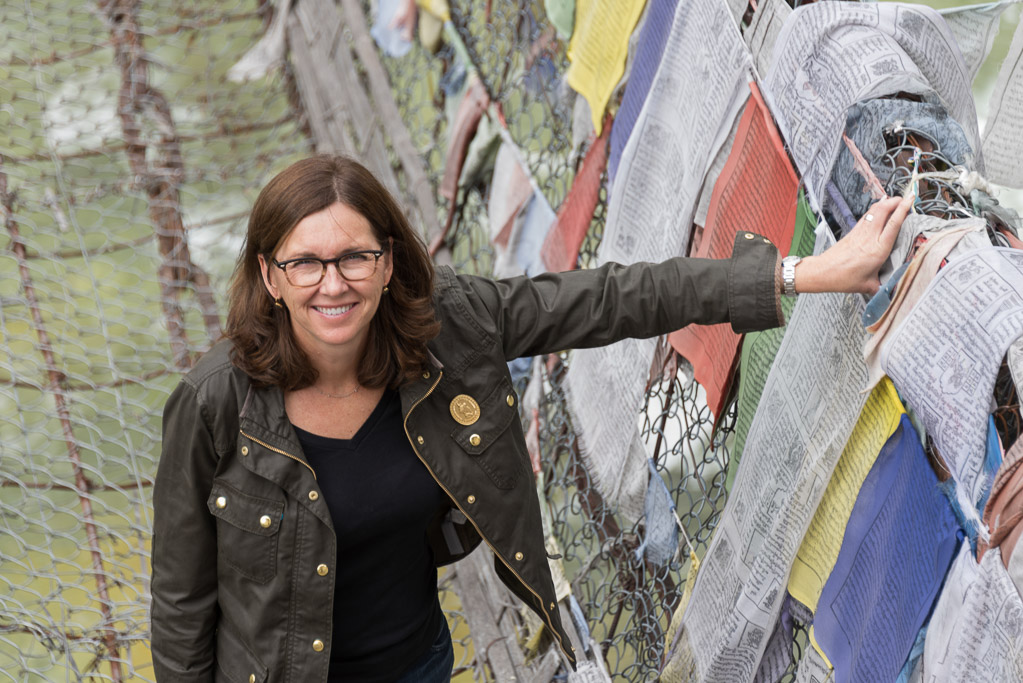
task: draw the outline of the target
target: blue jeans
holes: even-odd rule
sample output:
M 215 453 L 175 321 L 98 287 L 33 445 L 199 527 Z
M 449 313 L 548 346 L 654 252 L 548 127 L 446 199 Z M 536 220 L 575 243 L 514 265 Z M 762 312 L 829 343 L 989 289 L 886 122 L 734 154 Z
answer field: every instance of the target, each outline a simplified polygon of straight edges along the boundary
M 400 677 L 396 683 L 445 683 L 450 681 L 454 662 L 454 652 L 449 630 L 446 620 L 442 617 L 439 633 L 430 648 Z

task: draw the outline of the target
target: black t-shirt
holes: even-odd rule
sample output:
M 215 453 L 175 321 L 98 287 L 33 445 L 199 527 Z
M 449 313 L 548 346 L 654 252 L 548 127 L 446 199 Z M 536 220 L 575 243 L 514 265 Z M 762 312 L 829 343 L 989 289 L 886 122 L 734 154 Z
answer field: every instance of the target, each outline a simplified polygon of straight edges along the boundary
M 315 473 L 333 522 L 337 541 L 337 550 L 330 671 L 329 681 L 393 681 L 431 646 L 443 618 L 437 598 L 437 573 L 426 535 L 428 524 L 450 501 L 417 457 L 405 436 L 398 393 L 388 389 L 366 421 L 351 440 L 329 438 L 294 428 L 304 453 Z

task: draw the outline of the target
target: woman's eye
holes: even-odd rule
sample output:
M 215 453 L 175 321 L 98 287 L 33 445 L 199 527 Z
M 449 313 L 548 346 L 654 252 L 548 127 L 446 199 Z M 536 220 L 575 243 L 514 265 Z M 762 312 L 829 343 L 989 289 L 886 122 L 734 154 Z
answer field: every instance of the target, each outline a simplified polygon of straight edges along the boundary
M 340 257 L 340 261 L 348 263 L 362 263 L 370 260 L 371 256 L 370 254 L 363 252 L 358 252 L 354 253 L 348 254 Z
M 313 260 L 301 260 L 297 261 L 293 261 L 290 266 L 295 269 L 303 269 L 314 268 L 318 269 L 322 267 L 319 261 Z

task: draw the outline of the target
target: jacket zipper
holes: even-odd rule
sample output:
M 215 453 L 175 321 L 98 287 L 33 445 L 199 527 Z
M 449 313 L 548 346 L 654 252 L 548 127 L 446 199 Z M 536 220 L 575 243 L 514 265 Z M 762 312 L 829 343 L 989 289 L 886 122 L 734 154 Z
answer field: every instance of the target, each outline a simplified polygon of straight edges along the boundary
M 240 429 L 240 433 L 247 438 L 274 452 L 289 458 L 305 466 L 312 474 L 315 481 L 316 477 L 316 473 L 310 465 L 301 459 L 284 451 L 266 443 L 248 434 Z
M 407 422 L 409 417 L 419 404 L 431 395 L 443 377 L 443 371 L 439 371 L 437 379 L 426 393 L 411 406 L 403 421 L 403 427 L 407 438 L 414 452 L 431 476 L 465 517 L 472 523 L 480 537 L 507 568 L 528 591 L 535 596 L 543 614 L 563 653 L 574 663 L 576 660 L 575 656 L 566 649 L 558 632 L 544 606 L 543 598 L 526 583 L 515 569 L 505 560 L 501 554 L 491 543 L 474 520 L 466 511 L 448 489 L 436 476 L 432 470 L 420 454 L 407 428 Z

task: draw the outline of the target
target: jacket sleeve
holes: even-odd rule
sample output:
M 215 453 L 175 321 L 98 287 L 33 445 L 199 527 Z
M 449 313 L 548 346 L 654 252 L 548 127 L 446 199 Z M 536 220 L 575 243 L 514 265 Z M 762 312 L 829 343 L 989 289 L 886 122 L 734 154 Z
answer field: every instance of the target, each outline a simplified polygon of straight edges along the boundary
M 152 568 L 151 647 L 157 683 L 212 682 L 215 663 L 215 634 L 218 617 L 216 526 L 206 504 L 217 462 L 212 434 L 205 410 L 193 386 L 183 380 L 169 398 L 164 410 L 162 453 L 153 492 L 154 530 L 152 545 Z
M 629 266 L 609 264 L 593 269 L 544 274 L 533 278 L 519 277 L 496 281 L 462 275 L 458 278 L 472 308 L 494 320 L 508 359 L 569 349 L 601 346 L 626 338 L 646 338 L 675 331 L 691 324 L 729 323 L 737 334 L 783 325 L 777 281 L 780 259 L 777 249 L 762 236 L 745 237 L 753 233 L 738 233 L 730 259 L 673 258 L 658 264 L 640 263 Z

